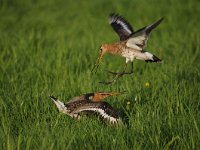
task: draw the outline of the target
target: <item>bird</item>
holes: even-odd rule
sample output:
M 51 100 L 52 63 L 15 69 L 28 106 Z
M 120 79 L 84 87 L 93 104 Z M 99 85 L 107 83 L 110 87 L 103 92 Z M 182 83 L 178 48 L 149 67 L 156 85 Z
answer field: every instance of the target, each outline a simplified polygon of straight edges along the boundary
M 87 93 L 80 96 L 77 96 L 71 99 L 69 102 L 65 103 L 62 102 L 57 98 L 51 95 L 49 96 L 51 99 L 55 104 L 60 112 L 66 114 L 71 117 L 78 120 L 81 119 L 82 115 L 84 114 L 88 115 L 93 114 L 100 117 L 104 122 L 109 122 L 114 125 L 116 125 L 122 122 L 117 111 L 108 103 L 104 101 L 101 101 L 105 98 L 109 96 L 114 96 L 122 94 L 122 93 L 113 92 L 111 93 L 101 92 L 98 92 L 94 93 Z
M 150 34 L 152 30 L 158 26 L 163 20 L 165 18 L 161 18 L 157 21 L 140 29 L 136 31 L 135 32 L 130 24 L 124 17 L 114 13 L 113 13 L 109 15 L 109 23 L 118 35 L 120 39 L 120 41 L 110 44 L 103 44 L 101 45 L 98 57 L 94 66 L 92 69 L 92 73 L 96 68 L 96 72 L 103 57 L 105 53 L 109 53 L 114 55 L 118 55 L 126 58 L 125 64 L 124 68 L 122 72 L 117 72 L 107 71 L 110 73 L 114 75 L 116 75 L 115 76 L 112 81 L 106 82 L 102 82 L 100 83 L 110 84 L 116 81 L 119 77 L 124 75 L 125 74 L 132 74 L 133 72 L 133 60 L 137 59 L 142 60 L 146 62 L 161 62 L 162 60 L 153 54 L 144 50 L 144 49 L 147 45 L 147 41 Z M 132 62 L 131 65 L 131 71 L 127 72 L 124 71 L 126 71 L 128 62 Z

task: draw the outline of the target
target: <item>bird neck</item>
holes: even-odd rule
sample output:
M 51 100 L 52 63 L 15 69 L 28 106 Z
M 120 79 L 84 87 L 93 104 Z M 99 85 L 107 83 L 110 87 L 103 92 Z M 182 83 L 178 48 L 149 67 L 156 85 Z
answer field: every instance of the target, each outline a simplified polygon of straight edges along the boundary
M 110 53 L 115 55 L 120 53 L 120 49 L 118 44 L 105 44 L 106 52 Z

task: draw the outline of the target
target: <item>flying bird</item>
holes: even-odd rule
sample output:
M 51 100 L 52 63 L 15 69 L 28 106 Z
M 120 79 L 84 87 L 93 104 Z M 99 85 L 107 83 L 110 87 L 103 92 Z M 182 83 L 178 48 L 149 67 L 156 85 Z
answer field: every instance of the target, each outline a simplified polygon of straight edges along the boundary
M 132 74 L 133 72 L 133 60 L 136 59 L 143 60 L 147 62 L 160 62 L 162 61 L 158 57 L 151 53 L 144 50 L 144 49 L 147 45 L 147 41 L 150 34 L 153 29 L 155 28 L 162 22 L 163 18 L 162 18 L 155 22 L 136 31 L 134 31 L 132 27 L 127 20 L 126 20 L 121 16 L 117 14 L 111 14 L 109 17 L 109 23 L 118 35 L 120 39 L 120 41 L 115 43 L 109 44 L 103 44 L 100 49 L 98 58 L 92 70 L 93 71 L 98 69 L 100 63 L 102 58 L 105 53 L 109 53 L 114 55 L 118 55 L 126 58 L 126 62 L 124 68 L 122 72 L 115 72 L 107 71 L 110 73 L 114 75 L 116 75 L 115 76 L 112 81 L 108 82 L 101 82 L 106 84 L 110 84 L 115 81 L 121 76 L 125 74 Z M 131 71 L 127 72 L 126 71 L 128 62 L 132 62 L 131 69 Z
M 65 103 L 62 102 L 58 99 L 53 96 L 50 96 L 50 97 L 57 107 L 59 111 L 71 117 L 79 120 L 83 114 L 84 114 L 88 115 L 93 114 L 100 117 L 103 121 L 108 122 L 115 125 L 122 121 L 121 120 L 119 116 L 117 111 L 108 103 L 102 100 L 107 97 L 110 96 L 120 95 L 122 93 L 110 93 L 99 92 L 95 93 L 89 93 L 79 96 L 72 98 L 69 102 Z

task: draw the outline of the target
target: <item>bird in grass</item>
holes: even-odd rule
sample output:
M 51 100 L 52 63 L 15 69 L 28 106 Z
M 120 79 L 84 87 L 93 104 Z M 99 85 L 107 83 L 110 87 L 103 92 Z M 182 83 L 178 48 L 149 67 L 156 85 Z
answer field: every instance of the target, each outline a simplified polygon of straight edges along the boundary
M 147 41 L 151 31 L 155 28 L 162 22 L 163 18 L 162 18 L 155 22 L 136 31 L 134 31 L 132 27 L 127 20 L 126 20 L 121 16 L 117 14 L 111 14 L 109 17 L 109 23 L 118 35 L 120 39 L 120 41 L 112 44 L 103 44 L 100 49 L 98 58 L 97 59 L 96 63 L 93 68 L 92 71 L 96 68 L 96 72 L 98 68 L 102 58 L 105 53 L 109 53 L 114 55 L 118 55 L 126 58 L 126 62 L 124 68 L 122 72 L 118 72 L 107 71 L 110 73 L 114 75 L 116 75 L 115 76 L 112 81 L 108 82 L 101 82 L 106 84 L 110 84 L 115 81 L 121 76 L 125 74 L 132 74 L 133 72 L 133 60 L 136 59 L 143 60 L 147 62 L 161 62 L 161 59 L 160 59 L 156 56 L 144 50 L 147 44 Z M 132 62 L 132 64 L 131 71 L 127 72 L 126 71 L 128 62 Z
M 114 125 L 119 123 L 121 119 L 120 118 L 117 111 L 108 103 L 104 101 L 101 101 L 105 98 L 109 96 L 114 96 L 122 94 L 120 93 L 110 93 L 99 92 L 95 93 L 89 93 L 79 96 L 72 98 L 69 102 L 65 103 L 62 102 L 58 99 L 53 96 L 50 96 L 50 97 L 57 107 L 59 111 L 71 117 L 79 120 L 80 119 L 82 114 L 84 114 L 88 115 L 93 114 L 99 116 L 103 121 L 108 122 L 109 122 Z

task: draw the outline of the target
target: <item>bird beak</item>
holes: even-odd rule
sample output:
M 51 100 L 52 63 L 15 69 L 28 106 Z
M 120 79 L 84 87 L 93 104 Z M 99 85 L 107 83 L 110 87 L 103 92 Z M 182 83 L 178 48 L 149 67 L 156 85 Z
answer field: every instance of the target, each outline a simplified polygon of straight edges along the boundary
M 100 101 L 105 98 L 109 96 L 115 96 L 120 95 L 125 93 L 111 92 L 113 93 L 95 93 L 93 99 L 93 101 L 97 102 Z
M 96 62 L 94 66 L 91 71 L 92 73 L 95 69 L 96 68 L 95 74 L 96 73 L 99 66 L 102 58 L 103 58 L 104 53 L 103 53 L 102 49 L 100 49 L 98 57 Z

